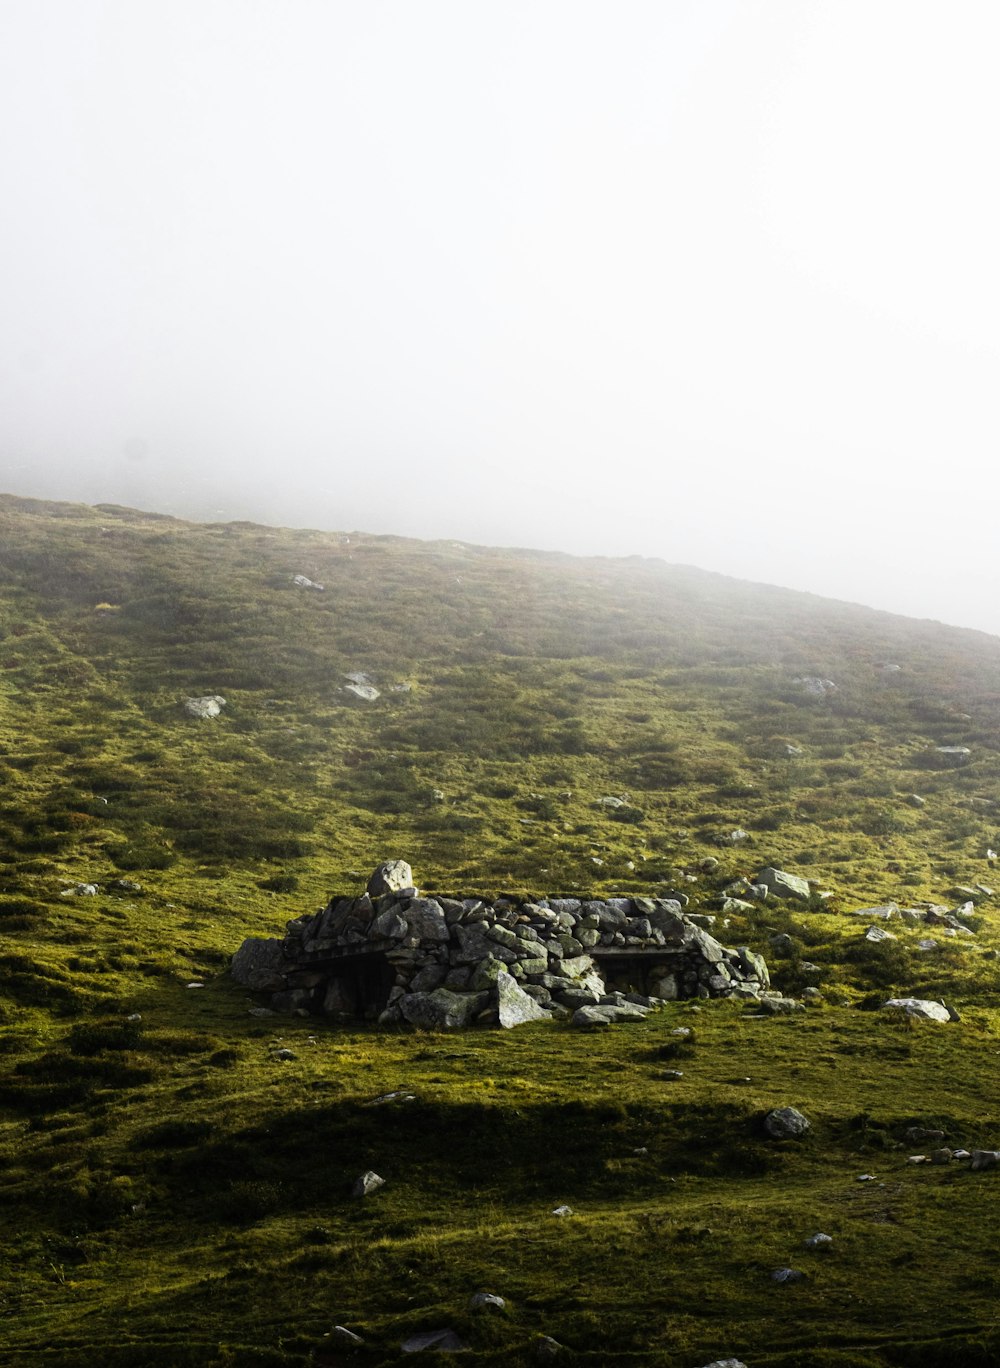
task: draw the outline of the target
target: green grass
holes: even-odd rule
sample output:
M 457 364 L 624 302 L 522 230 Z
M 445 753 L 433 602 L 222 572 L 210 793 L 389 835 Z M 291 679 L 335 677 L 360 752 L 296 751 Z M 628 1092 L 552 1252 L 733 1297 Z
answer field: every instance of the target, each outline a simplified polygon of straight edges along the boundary
M 992 1333 L 996 1246 L 987 1212 L 995 1174 L 908 1164 L 907 1126 L 939 1124 L 954 1147 L 994 1144 L 994 1118 L 981 1086 L 998 1053 L 997 1017 L 982 1008 L 955 1028 L 903 1027 L 857 1010 L 823 1008 L 799 1018 L 752 1020 L 729 1004 L 674 1007 L 645 1023 L 590 1037 L 554 1025 L 452 1036 L 335 1031 L 323 1023 L 247 1019 L 243 997 L 221 977 L 192 1005 L 181 989 L 149 994 L 139 1026 L 112 1017 L 38 1041 L 5 1101 L 3 1201 L 12 1225 L 3 1271 L 12 1362 L 72 1362 L 72 1353 L 134 1353 L 110 1362 L 174 1362 L 195 1341 L 209 1362 L 225 1362 L 224 1344 L 250 1362 L 304 1361 L 335 1322 L 357 1330 L 388 1363 L 408 1333 L 451 1323 L 487 1352 L 524 1363 L 533 1335 L 552 1334 L 588 1362 L 699 1363 L 729 1352 L 763 1364 L 789 1363 L 817 1342 L 882 1363 L 947 1360 L 906 1358 L 911 1342 Z M 759 1124 L 770 1107 L 796 1104 L 813 1122 L 803 1142 L 768 1142 Z M 697 1027 L 679 1081 L 664 1081 L 660 1048 L 677 1022 Z M 467 1312 L 469 1295 L 485 1288 L 508 1298 L 507 1313 L 485 1325 Z M 386 1177 L 386 1186 L 363 1203 L 349 1195 L 353 1178 L 369 1167 Z M 88 1094 L 40 1109 L 34 1094 L 84 1081 Z M 808 1274 L 800 1285 L 774 1286 L 769 1274 L 787 1264 Z M 810 1254 L 801 1242 L 819 1229 L 835 1238 L 830 1254 Z M 403 1088 L 417 1100 L 371 1107 L 374 1097 Z M 279 1044 L 296 1052 L 292 1062 L 273 1058 Z M 573 1216 L 550 1214 L 565 1202 Z
M 986 848 L 1000 848 L 1000 640 L 648 562 L 584 560 L 361 535 L 193 525 L 119 509 L 0 498 L 0 1256 L 0 1363 L 322 1364 L 325 1332 L 339 1322 L 365 1336 L 359 1363 L 394 1363 L 407 1333 L 451 1324 L 487 1363 L 530 1363 L 539 1333 L 567 1344 L 567 1362 L 692 1367 L 733 1355 L 752 1364 L 993 1364 L 998 1358 L 990 1172 L 908 1164 L 907 1125 L 941 1125 L 953 1145 L 995 1147 L 996 1013 L 997 900 L 987 895 L 970 918 L 974 940 L 893 922 L 896 941 L 867 945 L 853 909 L 885 900 L 958 902 L 955 885 L 993 884 Z M 504 1034 L 385 1033 L 248 1014 L 252 1002 L 226 978 L 228 958 L 246 935 L 280 935 L 285 921 L 360 886 L 377 861 L 408 858 L 423 889 L 444 893 L 683 892 L 710 911 L 731 879 L 773 863 L 814 879 L 835 897 L 806 907 L 764 903 L 715 927 L 722 941 L 761 949 L 785 992 L 818 984 L 826 1002 L 795 1017 L 752 1021 L 731 1004 L 675 1005 L 645 1022 L 590 1036 L 549 1024 Z M 891 992 L 944 997 L 962 1012 L 960 1024 L 906 1028 L 868 1009 Z M 814 1123 L 802 1144 L 766 1142 L 759 1121 L 770 1106 L 798 1105 Z M 346 673 L 367 670 L 384 693 L 371 705 L 342 692 Z M 182 699 L 211 692 L 228 699 L 220 719 L 190 719 Z M 350 1198 L 352 1179 L 371 1166 L 388 1181 L 364 1203 Z M 504 1313 L 475 1317 L 466 1305 L 478 1289 L 507 1297 Z M 815 700 L 793 682 L 808 673 L 837 680 L 837 693 Z M 971 748 L 969 764 L 941 769 L 935 746 Z M 669 1053 L 676 1024 L 695 1025 L 695 1044 Z M 801 1248 L 818 1229 L 835 1237 L 828 1256 Z M 400 1088 L 417 1101 L 371 1108 L 371 1098 Z M 782 1287 L 769 1274 L 787 1263 L 809 1276 Z M 326 584 L 323 594 L 291 587 L 294 572 Z M 62 895 L 94 881 L 98 896 Z M 739 826 L 750 843 L 722 843 Z

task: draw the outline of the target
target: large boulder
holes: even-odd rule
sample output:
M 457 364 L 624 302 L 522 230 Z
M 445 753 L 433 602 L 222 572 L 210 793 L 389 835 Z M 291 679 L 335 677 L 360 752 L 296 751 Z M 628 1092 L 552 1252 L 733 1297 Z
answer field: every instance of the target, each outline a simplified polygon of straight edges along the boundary
M 522 990 L 513 976 L 504 970 L 500 970 L 496 977 L 496 984 L 498 1025 L 508 1028 L 536 1020 L 548 1019 L 548 1015 L 536 1001 Z
M 782 1107 L 770 1111 L 764 1119 L 764 1129 L 767 1135 L 774 1139 L 798 1139 L 811 1128 L 807 1118 L 794 1107 Z
M 439 903 L 432 899 L 418 898 L 409 903 L 402 912 L 409 929 L 409 934 L 416 937 L 423 942 L 448 942 L 450 933 L 443 910 Z
M 203 719 L 213 718 L 220 715 L 222 707 L 226 706 L 225 698 L 217 695 L 186 698 L 184 707 L 188 714 Z
M 487 1005 L 488 995 L 484 993 L 461 993 L 442 988 L 438 988 L 431 992 L 420 992 L 405 994 L 399 1001 L 399 1007 L 404 1018 L 413 1025 L 427 1029 L 450 1029 L 468 1026 Z
M 284 972 L 292 967 L 283 954 L 283 944 L 279 939 L 247 938 L 235 953 L 231 962 L 230 973 L 235 982 L 254 991 L 279 991 L 285 987 Z
M 411 866 L 403 860 L 393 860 L 379 864 L 368 881 L 367 892 L 373 898 L 389 893 L 394 893 L 413 887 L 413 878 Z

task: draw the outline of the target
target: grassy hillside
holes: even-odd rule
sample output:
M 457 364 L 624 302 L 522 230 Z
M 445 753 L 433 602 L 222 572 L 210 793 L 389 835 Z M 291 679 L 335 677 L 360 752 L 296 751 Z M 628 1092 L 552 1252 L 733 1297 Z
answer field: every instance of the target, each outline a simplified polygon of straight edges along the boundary
M 191 524 L 116 507 L 87 508 L 6 497 L 0 499 L 0 996 L 4 1066 L 0 1174 L 9 1221 L 0 1336 L 13 1363 L 238 1364 L 395 1361 L 405 1334 L 450 1323 L 490 1362 L 532 1362 L 534 1335 L 555 1335 L 573 1362 L 697 1365 L 735 1354 L 751 1365 L 800 1363 L 804 1345 L 826 1345 L 820 1363 L 995 1363 L 989 1173 L 909 1163 L 908 1126 L 945 1130 L 949 1146 L 1000 1145 L 992 1124 L 997 928 L 990 849 L 1000 849 L 1000 639 L 642 560 L 585 559 L 366 535 Z M 720 939 L 761 949 L 786 992 L 818 985 L 825 1000 L 797 1017 L 751 1022 L 729 1004 L 677 1005 L 644 1023 L 588 1038 L 548 1024 L 509 1036 L 389 1034 L 254 1016 L 224 967 L 244 936 L 280 934 L 285 920 L 359 887 L 380 858 L 408 858 L 428 892 L 645 892 L 684 884 L 695 906 L 718 912 Z M 854 911 L 876 902 L 960 904 L 976 889 L 970 937 L 894 921 L 894 940 L 870 944 Z M 831 899 L 721 913 L 721 889 L 769 863 L 808 877 Z M 948 997 L 962 1023 L 907 1029 L 869 1010 L 891 992 Z M 766 1141 L 759 1117 L 791 1103 L 814 1120 L 804 1143 Z M 322 1337 L 337 1322 L 363 1333 L 370 1347 L 347 1357 Z M 374 1199 L 352 1201 L 349 1183 L 368 1166 L 388 1179 Z M 481 1288 L 509 1298 L 492 1320 L 465 1308 Z M 219 718 L 190 717 L 185 698 L 223 695 Z M 820 1228 L 835 1237 L 831 1255 L 805 1254 L 800 1241 Z M 366 674 L 381 695 L 367 702 L 344 690 L 350 673 Z M 371 1108 L 373 1097 L 402 1087 L 417 1101 Z M 772 1285 L 770 1271 L 789 1262 L 809 1277 Z M 680 1023 L 697 1027 L 693 1045 L 669 1035 Z

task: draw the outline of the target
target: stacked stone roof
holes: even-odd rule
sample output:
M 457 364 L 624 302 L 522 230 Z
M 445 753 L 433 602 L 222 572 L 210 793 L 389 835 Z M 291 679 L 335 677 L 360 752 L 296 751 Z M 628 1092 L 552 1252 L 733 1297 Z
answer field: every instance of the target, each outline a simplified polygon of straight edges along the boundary
M 384 1026 L 405 1023 L 432 1029 L 486 1023 L 507 1026 L 571 1014 L 578 1025 L 598 1025 L 641 1016 L 664 1000 L 682 997 L 760 997 L 770 986 L 764 959 L 747 947 L 727 948 L 684 912 L 678 899 L 629 896 L 598 899 L 547 898 L 534 901 L 420 896 L 407 863 L 394 860 L 378 867 L 361 897 L 336 897 L 316 914 L 289 921 L 283 940 L 247 940 L 234 957 L 232 972 L 238 983 L 269 993 L 273 1011 L 373 1018 Z

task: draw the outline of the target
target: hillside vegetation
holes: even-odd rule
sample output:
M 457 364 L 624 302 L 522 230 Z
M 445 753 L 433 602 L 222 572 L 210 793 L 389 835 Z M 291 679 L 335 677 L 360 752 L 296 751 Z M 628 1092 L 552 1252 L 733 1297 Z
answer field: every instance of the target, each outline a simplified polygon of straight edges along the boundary
M 733 1355 L 748 1363 L 906 1364 L 995 1363 L 995 1243 L 986 1217 L 992 1173 L 908 1163 L 910 1127 L 943 1130 L 948 1145 L 1000 1147 L 991 1080 L 999 1039 L 993 850 L 1000 849 L 1000 639 L 649 561 L 588 559 L 369 535 L 190 523 L 113 506 L 92 508 L 0 497 L 0 1109 L 0 1181 L 9 1222 L 0 1272 L 0 1362 L 190 1364 L 393 1363 L 407 1334 L 451 1325 L 486 1362 L 533 1363 L 540 1333 L 563 1343 L 563 1361 L 692 1367 Z M 758 1021 L 730 1003 L 674 1004 L 646 1021 L 589 1037 L 547 1022 L 510 1035 L 398 1033 L 255 1015 L 225 966 L 246 935 L 280 935 L 285 921 L 361 887 L 379 859 L 406 858 L 426 892 L 596 895 L 683 887 L 723 941 L 763 952 L 782 991 L 819 987 L 823 998 L 798 1015 Z M 812 902 L 722 910 L 723 888 L 772 864 L 815 881 Z M 895 920 L 892 940 L 868 941 L 858 909 L 963 904 L 968 936 Z M 888 995 L 944 997 L 963 1020 L 947 1025 L 900 1023 L 876 1009 Z M 768 1142 L 759 1118 L 781 1105 L 800 1106 L 814 1124 L 803 1142 Z M 368 1167 L 387 1177 L 378 1195 L 357 1202 L 350 1183 Z M 502 1312 L 471 1314 L 466 1303 L 480 1289 L 508 1298 Z M 367 1346 L 351 1352 L 323 1338 L 336 1323 L 361 1333 Z M 801 1241 L 821 1229 L 835 1237 L 829 1255 L 804 1254 Z M 192 717 L 186 699 L 224 697 L 218 717 Z M 792 1285 L 769 1280 L 786 1263 L 808 1274 Z M 374 1098 L 402 1088 L 416 1100 L 371 1107 Z M 377 699 L 350 692 L 351 674 L 371 681 Z

